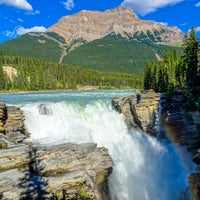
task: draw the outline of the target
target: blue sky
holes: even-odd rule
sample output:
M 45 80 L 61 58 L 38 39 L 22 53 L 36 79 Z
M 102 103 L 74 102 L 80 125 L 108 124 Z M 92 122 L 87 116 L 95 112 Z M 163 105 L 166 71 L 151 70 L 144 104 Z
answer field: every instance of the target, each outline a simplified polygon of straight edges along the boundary
M 63 16 L 70 15 L 78 12 L 82 10 L 94 10 L 103 11 L 114 8 L 121 5 L 131 7 L 136 14 L 142 19 L 154 20 L 165 24 L 171 26 L 176 26 L 180 28 L 185 34 L 192 26 L 196 28 L 197 35 L 200 37 L 200 0 L 0 0 L 0 43 L 10 40 L 28 32 L 43 32 L 49 27 L 54 24 Z

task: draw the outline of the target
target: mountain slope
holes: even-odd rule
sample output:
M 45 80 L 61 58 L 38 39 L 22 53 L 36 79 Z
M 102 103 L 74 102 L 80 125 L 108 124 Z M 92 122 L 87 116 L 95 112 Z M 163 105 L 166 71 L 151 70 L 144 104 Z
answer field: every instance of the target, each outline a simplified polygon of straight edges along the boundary
M 180 46 L 184 34 L 176 27 L 169 27 L 153 21 L 139 19 L 135 13 L 129 8 L 123 7 L 119 7 L 114 9 L 103 12 L 91 11 L 82 11 L 74 15 L 62 17 L 59 22 L 50 27 L 45 33 L 29 33 L 13 40 L 0 44 L 0 51 L 4 54 L 25 56 L 63 63 L 70 63 L 84 66 L 85 67 L 102 71 L 111 72 L 115 71 L 116 72 L 131 73 L 137 75 L 141 75 L 143 72 L 145 60 L 158 60 L 162 58 L 163 52 L 166 46 L 172 48 L 171 46 Z
M 50 32 L 46 33 L 29 33 L 22 36 L 18 38 L 4 43 L 0 45 L 0 52 L 1 52 L 5 55 L 16 55 L 35 58 L 44 59 L 51 61 L 59 62 L 66 54 L 66 50 L 67 46 L 64 39 L 55 33 L 51 33 Z
M 64 58 L 63 62 L 72 64 L 81 65 L 87 68 L 108 72 L 118 72 L 129 73 L 141 76 L 143 73 L 145 60 L 156 60 L 163 56 L 166 46 L 152 43 L 152 41 L 148 40 L 139 41 L 134 38 L 125 38 L 120 35 L 116 35 L 113 33 L 101 39 L 95 40 L 79 47 L 72 51 Z M 169 46 L 169 51 L 174 48 Z M 178 51 L 181 51 L 181 49 L 177 47 Z

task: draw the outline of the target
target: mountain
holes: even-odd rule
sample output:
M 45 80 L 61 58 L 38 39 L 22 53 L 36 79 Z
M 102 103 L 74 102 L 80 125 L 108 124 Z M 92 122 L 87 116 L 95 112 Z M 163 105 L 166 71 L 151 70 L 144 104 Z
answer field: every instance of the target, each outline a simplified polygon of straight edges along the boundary
M 46 32 L 54 32 L 63 37 L 69 45 L 74 41 L 81 39 L 88 42 L 98 39 L 102 38 L 112 33 L 119 34 L 126 37 L 126 35 L 142 34 L 147 37 L 151 34 L 159 43 L 168 44 L 174 44 L 181 43 L 183 35 L 181 31 L 176 27 L 169 27 L 153 21 L 147 20 L 142 20 L 138 18 L 131 8 L 121 6 L 114 9 L 105 11 L 106 12 L 88 11 L 84 10 L 77 14 L 69 16 L 66 16 L 60 19 L 59 22 L 49 28 Z
M 44 59 L 52 61 L 59 62 L 61 58 L 65 55 L 65 49 L 67 45 L 64 39 L 55 33 L 30 33 L 23 35 L 20 37 L 4 43 L 0 45 L 0 50 L 3 54 L 8 55 L 18 55 L 27 57 L 31 57 L 35 58 Z
M 0 50 L 3 54 L 27 56 L 37 58 L 46 59 L 51 61 L 75 64 L 85 67 L 103 71 L 119 72 L 130 73 L 138 75 L 142 75 L 144 66 L 144 62 L 146 59 L 151 60 L 157 60 L 162 59 L 164 49 L 168 46 L 171 50 L 175 45 L 178 48 L 182 42 L 183 34 L 177 27 L 170 27 L 154 21 L 139 19 L 135 13 L 130 8 L 124 7 L 117 7 L 117 8 L 103 12 L 93 11 L 88 11 L 84 10 L 74 15 L 62 17 L 57 23 L 48 28 L 45 33 L 29 33 L 18 38 L 7 42 L 0 45 Z

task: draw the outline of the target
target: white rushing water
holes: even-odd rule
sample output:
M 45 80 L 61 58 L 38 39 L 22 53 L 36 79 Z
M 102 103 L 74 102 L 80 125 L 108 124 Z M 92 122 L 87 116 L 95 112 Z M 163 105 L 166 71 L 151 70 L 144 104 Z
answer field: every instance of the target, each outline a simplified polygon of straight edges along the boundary
M 190 155 L 182 148 L 176 148 L 173 144 L 163 141 L 161 142 L 152 137 L 134 130 L 129 131 L 125 125 L 123 116 L 114 110 L 110 104 L 111 97 L 122 96 L 133 94 L 133 91 L 120 90 L 114 91 L 108 91 L 95 91 L 91 92 L 87 91 L 77 91 L 46 93 L 14 94 L 15 95 L 5 94 L 0 94 L 0 100 L 10 104 L 20 106 L 24 111 L 26 118 L 25 123 L 31 135 L 31 139 L 34 143 L 43 145 L 64 143 L 71 142 L 75 143 L 94 142 L 109 149 L 109 152 L 114 162 L 113 172 L 109 179 L 109 183 L 112 200 L 182 200 L 181 197 L 188 185 L 187 178 L 192 169 L 191 160 Z M 44 104 L 49 112 L 49 115 L 42 115 L 39 111 L 40 104 Z
M 65 101 L 52 103 L 50 101 L 44 104 L 49 111 L 49 115 L 40 115 L 39 108 L 40 103 L 27 103 L 22 106 L 26 117 L 25 123 L 28 129 L 31 133 L 31 140 L 38 144 L 56 144 L 68 142 L 78 143 L 89 142 L 94 142 L 109 149 L 109 152 L 114 162 L 114 167 L 113 172 L 109 179 L 109 183 L 111 194 L 113 200 L 179 200 L 188 185 L 187 180 L 188 173 L 191 169 L 186 169 L 176 148 L 170 143 L 159 142 L 156 138 L 151 137 L 135 130 L 128 131 L 124 121 L 123 116 L 115 111 L 110 104 L 110 101 L 104 101 L 96 100 L 89 103 L 82 103 Z

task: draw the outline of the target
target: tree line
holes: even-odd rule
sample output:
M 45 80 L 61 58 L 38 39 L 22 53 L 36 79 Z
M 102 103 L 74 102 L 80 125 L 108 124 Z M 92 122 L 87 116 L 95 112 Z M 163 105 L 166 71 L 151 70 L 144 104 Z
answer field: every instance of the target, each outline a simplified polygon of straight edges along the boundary
M 176 88 L 184 88 L 193 91 L 200 91 L 200 42 L 197 37 L 194 28 L 192 28 L 189 34 L 184 35 L 183 48 L 183 52 L 181 57 L 177 55 L 176 48 L 171 54 L 166 48 L 164 57 L 162 61 L 156 62 L 154 61 L 150 62 L 146 61 L 145 65 L 144 76 L 144 89 L 153 89 L 158 92 L 168 92 L 172 91 Z
M 91 70 L 82 67 L 65 64 L 61 64 L 50 62 L 43 60 L 39 60 L 30 58 L 26 58 L 17 56 L 7 56 L 0 54 L 0 90 L 37 90 L 72 89 L 76 89 L 82 86 L 96 86 L 101 89 L 128 88 L 143 88 L 143 83 L 142 78 L 127 74 L 117 73 L 109 73 Z M 7 66 L 16 69 L 17 73 L 10 76 L 6 73 L 4 68 Z

